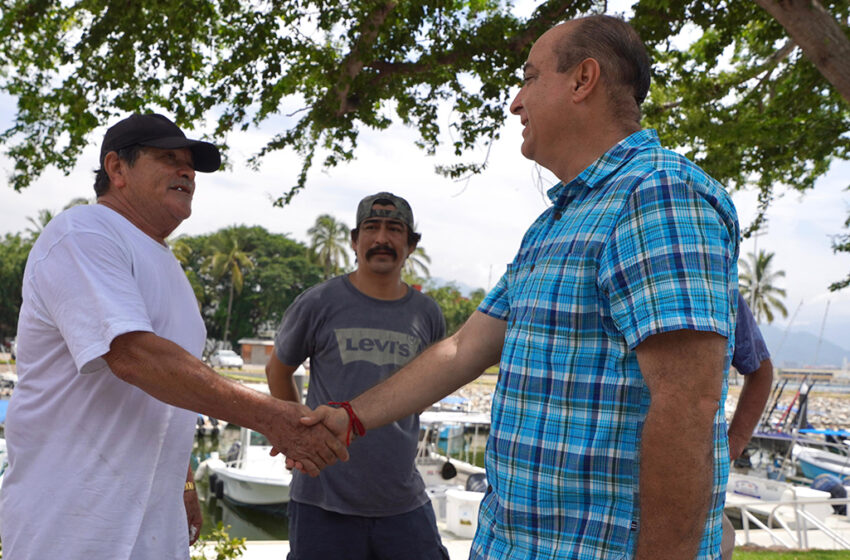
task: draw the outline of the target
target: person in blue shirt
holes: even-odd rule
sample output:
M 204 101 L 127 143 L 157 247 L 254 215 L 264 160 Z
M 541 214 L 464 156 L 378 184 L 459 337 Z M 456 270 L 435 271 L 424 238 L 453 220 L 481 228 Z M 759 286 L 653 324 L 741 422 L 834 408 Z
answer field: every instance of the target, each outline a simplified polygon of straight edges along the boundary
M 428 405 L 476 378 L 490 365 L 500 363 L 485 463 L 490 486 L 483 499 L 470 558 L 586 559 L 720 559 L 721 516 L 729 467 L 724 405 L 737 302 L 738 221 L 734 207 L 725 189 L 685 157 L 661 147 L 656 131 L 640 129 L 640 106 L 648 93 L 650 61 L 641 39 L 627 23 L 611 16 L 589 16 L 554 26 L 536 41 L 523 68 L 523 84 L 510 108 L 523 124 L 521 152 L 561 179 L 548 193 L 552 205 L 529 228 L 514 260 L 476 312 L 457 333 L 430 348 L 388 380 L 339 408 L 322 408 L 304 422 L 323 422 L 342 438 L 352 429 L 368 438 L 368 430 Z
M 749 307 L 739 292 L 735 332 L 735 342 L 732 365 L 745 378 L 728 431 L 730 460 L 734 461 L 741 456 L 758 424 L 770 394 L 773 380 L 773 366 L 767 346 Z M 734 528 L 724 513 L 723 521 L 722 560 L 728 560 L 732 558 L 735 536 Z

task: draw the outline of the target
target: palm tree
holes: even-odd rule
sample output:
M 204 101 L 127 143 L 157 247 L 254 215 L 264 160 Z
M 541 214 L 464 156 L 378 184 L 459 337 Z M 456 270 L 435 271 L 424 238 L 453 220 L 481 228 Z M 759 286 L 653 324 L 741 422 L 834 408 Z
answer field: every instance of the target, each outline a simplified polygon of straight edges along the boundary
M 69 203 L 64 206 L 63 211 L 73 207 L 80 205 L 96 204 L 96 197 L 92 198 L 81 197 L 77 197 L 72 199 Z
M 338 274 L 341 268 L 340 264 L 344 263 L 345 268 L 349 268 L 350 260 L 348 249 L 350 242 L 350 229 L 342 222 L 337 220 L 329 214 L 324 214 L 317 217 L 315 224 L 307 232 L 310 237 L 310 249 L 324 269 L 326 279 Z
M 230 322 L 234 292 L 241 293 L 243 285 L 243 270 L 253 268 L 254 264 L 250 258 L 249 254 L 244 251 L 236 228 L 228 228 L 220 231 L 212 236 L 210 240 L 211 254 L 208 261 L 208 267 L 214 279 L 218 281 L 229 276 L 229 293 L 225 327 L 222 339 L 228 340 Z
M 422 280 L 429 278 L 430 274 L 428 266 L 431 262 L 430 258 L 427 254 L 425 250 L 421 245 L 417 245 L 416 249 L 409 255 L 402 270 L 402 277 L 405 283 L 410 284 L 423 284 Z M 418 224 L 414 223 L 413 231 L 419 231 Z
M 168 242 L 175 257 L 181 265 L 196 297 L 199 308 L 201 308 L 204 294 L 203 285 L 194 270 L 189 267 L 194 257 L 192 247 L 187 241 L 187 236 L 184 234 L 175 238 L 169 239 Z
M 748 259 L 739 259 L 739 290 L 753 311 L 756 321 L 760 322 L 763 316 L 769 324 L 774 320 L 774 311 L 779 311 L 785 318 L 789 313 L 780 299 L 786 297 L 786 290 L 775 286 L 777 279 L 785 277 L 785 271 L 772 271 L 772 261 L 775 254 L 758 251 L 758 257 L 753 253 L 748 253 Z
M 31 217 L 27 217 L 27 220 L 34 226 L 26 229 L 29 232 L 32 240 L 35 241 L 43 230 L 55 215 L 50 209 L 43 209 L 38 211 L 38 216 L 35 218 Z
M 46 226 L 56 215 L 52 210 L 47 209 L 43 209 L 38 212 L 38 217 L 27 217 L 27 220 L 34 226 L 27 229 L 33 241 L 35 241 Z M 62 210 L 66 210 L 75 206 L 87 204 L 91 203 L 91 201 L 83 197 L 78 197 L 71 200 Z

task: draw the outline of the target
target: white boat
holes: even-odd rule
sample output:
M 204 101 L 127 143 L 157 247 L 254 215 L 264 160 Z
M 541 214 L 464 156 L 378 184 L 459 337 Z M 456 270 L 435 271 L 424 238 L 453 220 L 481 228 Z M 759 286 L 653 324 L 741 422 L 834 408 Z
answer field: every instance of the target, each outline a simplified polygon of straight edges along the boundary
M 487 485 L 485 470 L 476 465 L 477 452 L 469 453 L 465 439 L 468 434 L 474 439 L 490 428 L 490 415 L 457 411 L 433 410 L 424 412 L 419 416 L 422 430 L 416 461 L 416 465 L 422 477 L 433 506 L 438 524 L 461 538 L 471 538 L 477 527 L 478 507 Z M 441 434 L 458 433 L 458 437 L 442 438 Z M 464 460 L 455 457 L 460 451 Z
M 289 501 L 292 475 L 285 465 L 285 457 L 281 454 L 270 456 L 271 445 L 263 435 L 246 428 L 240 428 L 240 440 L 235 443 L 223 461 L 215 452 L 209 459 L 202 462 L 195 474 L 196 479 L 201 479 L 208 472 L 210 493 L 219 499 L 225 499 L 236 505 L 274 510 L 284 508 Z
M 788 482 L 732 472 L 729 476 L 726 492 L 726 513 L 732 519 L 741 519 L 743 505 L 748 512 L 764 522 L 772 523 L 773 519 L 794 528 L 796 521 L 796 515 L 793 507 L 779 504 L 797 501 L 803 503 L 800 507 L 822 523 L 834 512 L 828 503 L 807 503 L 813 500 L 830 500 L 830 493 L 803 486 L 794 485 Z
M 426 486 L 465 485 L 472 474 L 483 475 L 484 469 L 475 465 L 478 452 L 466 452 L 463 460 L 451 457 L 464 450 L 464 434 L 469 430 L 474 437 L 489 430 L 490 420 L 489 414 L 451 411 L 426 411 L 420 414 L 420 424 L 422 432 L 420 439 L 416 462 Z M 453 437 L 442 437 L 451 433 Z M 437 448 L 443 448 L 443 453 Z
M 830 474 L 836 476 L 840 479 L 850 476 L 850 455 L 836 453 L 821 449 L 796 445 L 793 450 L 793 456 L 799 466 L 805 477 L 813 479 L 822 474 Z

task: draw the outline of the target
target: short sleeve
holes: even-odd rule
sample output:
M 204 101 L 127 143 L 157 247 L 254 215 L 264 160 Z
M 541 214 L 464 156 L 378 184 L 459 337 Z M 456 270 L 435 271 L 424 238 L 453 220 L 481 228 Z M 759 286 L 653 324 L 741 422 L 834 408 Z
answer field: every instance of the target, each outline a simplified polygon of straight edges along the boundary
M 708 200 L 677 176 L 665 171 L 654 171 L 634 190 L 617 222 L 600 259 L 600 289 L 609 296 L 611 316 L 631 349 L 650 336 L 662 332 L 684 329 L 714 332 L 726 337 L 731 336 L 733 287 L 736 282 L 735 256 L 736 245 L 719 211 Z
M 435 316 L 434 320 L 435 328 L 434 336 L 430 342 L 433 343 L 440 341 L 446 336 L 446 330 L 447 330 L 445 318 L 439 306 L 435 301 L 431 300 L 435 310 Z
M 770 355 L 763 337 L 757 324 L 745 300 L 739 294 L 737 316 L 736 321 L 734 350 L 732 360 L 732 364 L 739 373 L 746 375 L 754 372 L 761 366 L 761 362 L 769 359 Z
M 301 364 L 312 352 L 314 345 L 310 343 L 311 335 L 315 328 L 314 322 L 311 316 L 309 295 L 311 291 L 301 293 L 287 309 L 282 319 L 281 324 L 275 339 L 275 352 L 278 359 L 284 364 L 294 366 Z
M 153 332 L 152 324 L 133 272 L 132 259 L 116 240 L 102 234 L 91 232 L 72 232 L 64 235 L 51 246 L 46 256 L 35 264 L 32 279 L 37 306 L 59 330 L 80 373 L 91 373 L 107 368 L 102 356 L 107 353 L 114 338 L 127 332 L 142 331 Z
M 510 312 L 507 287 L 508 281 L 508 272 L 506 272 L 478 306 L 478 311 L 491 317 L 505 321 L 509 318 Z

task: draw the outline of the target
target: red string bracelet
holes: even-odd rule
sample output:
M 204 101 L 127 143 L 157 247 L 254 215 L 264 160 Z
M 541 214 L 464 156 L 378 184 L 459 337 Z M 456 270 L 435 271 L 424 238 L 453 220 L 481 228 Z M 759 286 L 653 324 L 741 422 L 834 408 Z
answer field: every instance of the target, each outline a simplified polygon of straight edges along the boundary
M 343 402 L 329 402 L 328 404 L 333 406 L 334 405 L 341 407 L 348 413 L 349 421 L 346 438 L 346 446 L 350 445 L 352 428 L 357 436 L 361 437 L 365 435 L 366 431 L 362 423 L 354 412 L 352 407 L 348 401 Z

